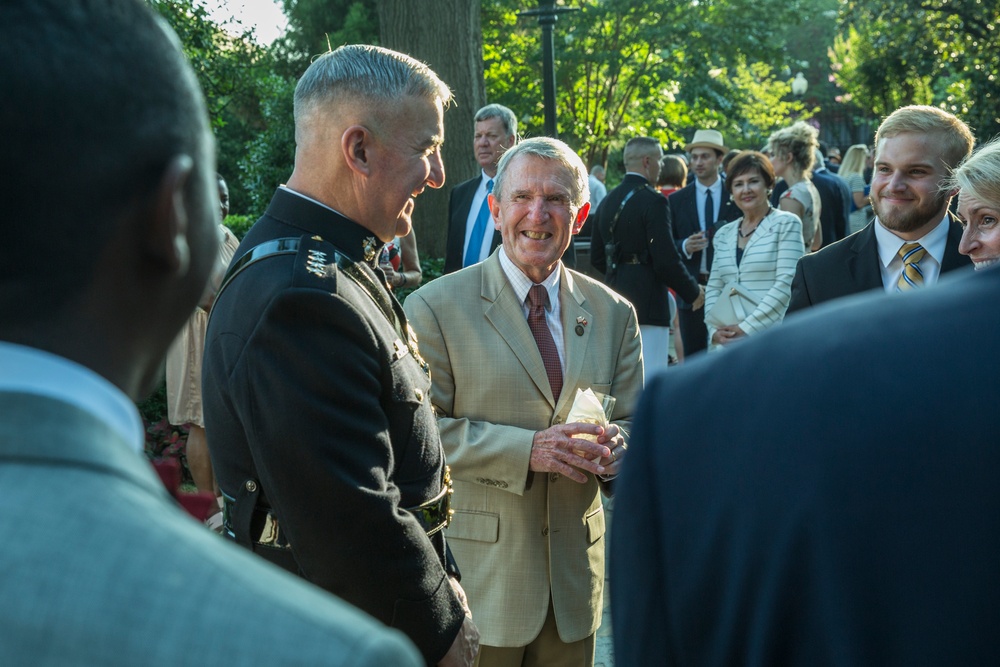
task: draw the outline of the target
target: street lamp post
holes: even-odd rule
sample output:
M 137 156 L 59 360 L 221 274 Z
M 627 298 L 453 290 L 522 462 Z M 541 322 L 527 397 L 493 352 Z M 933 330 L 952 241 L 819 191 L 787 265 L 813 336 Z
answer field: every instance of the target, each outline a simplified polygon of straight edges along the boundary
M 808 88 L 808 82 L 805 78 L 802 72 L 798 72 L 791 83 L 791 89 L 793 94 L 797 97 L 802 97 L 806 92 Z
M 517 16 L 538 16 L 538 22 L 542 29 L 543 82 L 544 134 L 553 138 L 558 138 L 556 117 L 554 45 L 553 27 L 556 22 L 558 14 L 573 11 L 578 8 L 556 7 L 555 0 L 539 0 L 539 9 L 521 11 Z

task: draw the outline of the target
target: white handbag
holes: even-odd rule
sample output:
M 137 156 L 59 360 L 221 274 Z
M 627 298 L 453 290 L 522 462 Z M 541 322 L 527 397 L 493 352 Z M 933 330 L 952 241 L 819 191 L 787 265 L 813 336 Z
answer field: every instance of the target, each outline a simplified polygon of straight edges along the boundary
M 705 316 L 706 323 L 715 328 L 736 325 L 744 321 L 760 302 L 760 296 L 736 282 L 731 282 L 722 289 L 719 297 Z

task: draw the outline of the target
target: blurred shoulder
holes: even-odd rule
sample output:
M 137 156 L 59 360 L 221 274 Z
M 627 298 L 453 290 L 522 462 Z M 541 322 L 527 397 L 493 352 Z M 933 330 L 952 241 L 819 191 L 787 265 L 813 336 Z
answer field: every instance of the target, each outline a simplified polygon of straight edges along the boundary
M 626 315 L 630 312 L 635 312 L 631 302 L 621 295 L 601 282 L 575 270 L 564 267 L 563 278 L 566 282 L 566 287 L 571 292 L 582 296 L 589 302 L 598 304 Z
M 425 283 L 419 288 L 407 296 L 404 306 L 414 297 L 430 305 L 438 305 L 451 302 L 466 296 L 479 294 L 481 289 L 483 270 L 483 262 L 476 264 L 436 278 Z

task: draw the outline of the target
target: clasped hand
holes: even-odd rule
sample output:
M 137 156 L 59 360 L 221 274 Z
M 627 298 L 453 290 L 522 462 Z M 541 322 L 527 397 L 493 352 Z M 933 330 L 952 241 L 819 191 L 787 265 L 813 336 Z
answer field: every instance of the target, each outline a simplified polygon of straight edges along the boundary
M 718 328 L 712 335 L 712 343 L 720 345 L 727 345 L 745 336 L 745 332 L 737 325 L 731 325 Z
M 532 471 L 558 473 L 578 483 L 586 483 L 588 478 L 582 471 L 608 476 L 618 474 L 626 449 L 617 424 L 611 424 L 606 428 L 594 424 L 578 422 L 558 425 L 535 433 L 533 440 L 529 466 Z M 597 443 L 574 436 L 579 434 L 596 435 Z

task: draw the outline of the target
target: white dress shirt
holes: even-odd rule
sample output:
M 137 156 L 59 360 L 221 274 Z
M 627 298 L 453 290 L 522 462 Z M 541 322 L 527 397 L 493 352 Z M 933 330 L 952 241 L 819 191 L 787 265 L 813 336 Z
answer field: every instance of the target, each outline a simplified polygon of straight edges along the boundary
M 894 293 L 903 269 L 903 261 L 897 254 L 903 244 L 909 242 L 897 236 L 891 231 L 885 228 L 876 217 L 874 229 L 880 261 L 880 268 L 884 288 L 887 293 Z M 942 220 L 922 238 L 916 240 L 926 251 L 925 256 L 920 260 L 919 265 L 926 286 L 935 284 L 939 276 L 947 242 L 950 218 L 946 211 Z
M 341 216 L 347 218 L 346 216 L 335 209 L 317 200 L 294 190 L 283 184 L 279 186 L 279 188 L 299 197 L 318 205 L 326 209 L 336 213 Z
M 566 370 L 564 334 L 561 319 L 561 306 L 559 294 L 561 267 L 561 262 L 555 269 L 541 284 L 549 295 L 549 306 L 546 310 L 546 320 L 553 338 L 558 354 L 561 368 L 564 375 Z M 535 283 L 522 272 L 509 258 L 501 245 L 498 249 L 501 267 L 522 306 L 522 310 L 526 321 L 529 314 L 530 307 L 527 301 L 528 292 Z
M 696 194 L 696 206 L 700 228 L 704 233 L 708 228 L 704 216 L 705 204 L 708 190 L 712 192 L 714 210 L 711 223 L 718 221 L 723 193 L 723 181 L 722 177 L 717 177 L 714 183 L 710 186 L 705 186 L 699 181 L 695 180 Z M 706 275 L 709 271 L 707 263 L 708 252 L 702 251 L 701 259 L 699 272 Z M 682 250 L 689 260 L 693 253 L 688 252 L 686 240 L 682 245 Z
M 142 421 L 134 403 L 117 387 L 93 371 L 68 359 L 38 349 L 0 341 L 0 392 L 7 392 L 39 395 L 66 403 L 78 408 L 93 416 L 115 431 L 139 453 L 144 450 L 144 431 Z
M 487 197 L 487 182 L 493 179 L 481 171 L 481 180 L 472 201 L 465 229 L 465 238 L 463 244 L 463 261 L 467 252 L 472 233 L 483 203 Z M 495 229 L 491 218 L 489 218 L 485 229 L 477 261 L 484 261 L 489 255 Z

